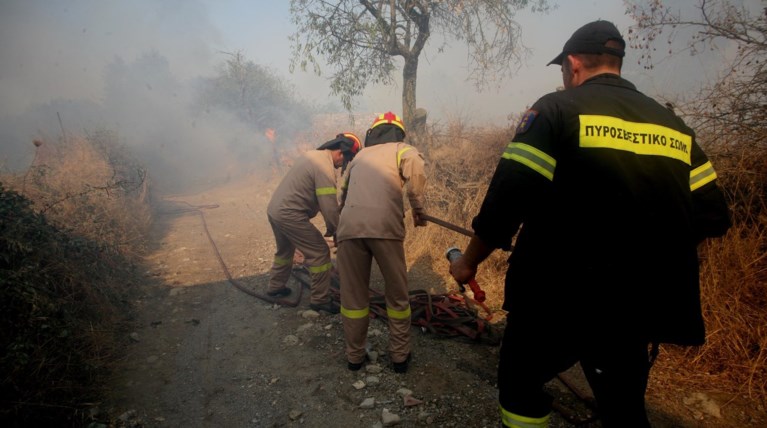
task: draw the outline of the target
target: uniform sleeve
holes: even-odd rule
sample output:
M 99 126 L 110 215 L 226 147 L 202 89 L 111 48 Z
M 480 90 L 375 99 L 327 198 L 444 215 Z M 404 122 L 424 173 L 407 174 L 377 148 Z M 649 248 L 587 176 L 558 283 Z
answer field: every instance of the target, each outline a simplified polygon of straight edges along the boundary
M 399 168 L 402 179 L 406 182 L 407 186 L 406 194 L 412 209 L 417 212 L 424 212 L 424 191 L 426 183 L 425 168 L 425 162 L 423 156 L 413 146 L 404 146 L 398 150 Z
M 514 137 L 505 149 L 497 166 L 478 214 L 472 221 L 472 226 L 476 235 L 489 246 L 506 250 L 511 249 L 511 240 L 521 225 L 531 213 L 541 210 L 552 191 L 552 183 L 556 165 L 552 143 L 558 139 L 557 110 L 549 103 L 539 100 L 523 117 L 518 126 Z
M 717 176 L 712 164 L 697 143 L 693 142 L 692 162 L 690 174 L 690 188 L 692 193 L 693 211 L 693 224 L 696 237 L 699 241 L 709 237 L 718 237 L 724 235 L 731 226 L 731 214 L 723 192 L 717 182 Z
M 338 225 L 339 217 L 339 208 L 337 196 L 336 180 L 334 169 L 331 162 L 330 166 L 323 165 L 315 169 L 315 192 L 320 210 L 323 216 L 326 226 L 326 237 L 335 234 Z
M 339 195 L 338 199 L 339 203 L 339 209 L 343 209 L 347 197 L 350 179 L 350 174 L 355 164 L 353 160 L 347 167 L 342 177 L 339 188 Z

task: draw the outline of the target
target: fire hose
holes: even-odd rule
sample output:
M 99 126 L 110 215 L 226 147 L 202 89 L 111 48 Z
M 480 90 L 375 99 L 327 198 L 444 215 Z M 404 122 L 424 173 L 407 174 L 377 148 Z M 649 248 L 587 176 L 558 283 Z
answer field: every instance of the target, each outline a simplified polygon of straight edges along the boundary
M 473 343 L 480 343 L 495 346 L 500 345 L 501 330 L 486 319 L 478 316 L 477 311 L 470 306 L 466 297 L 455 293 L 431 294 L 425 290 L 419 289 L 409 291 L 411 312 L 411 324 L 419 327 L 425 332 L 448 338 L 466 339 Z M 370 288 L 369 293 L 369 306 L 372 318 L 377 318 L 383 321 L 388 319 L 384 293 Z M 293 268 L 293 276 L 306 287 L 311 287 L 311 275 L 306 267 L 300 265 Z M 329 291 L 333 300 L 340 301 L 340 282 L 337 271 L 333 269 L 331 276 L 331 285 Z
M 432 295 L 423 290 L 412 290 L 411 294 L 412 322 L 426 331 L 446 337 L 466 337 L 473 341 L 494 345 L 500 344 L 500 336 L 488 321 L 479 317 L 468 305 L 468 298 L 456 296 L 451 294 Z M 301 284 L 294 300 L 273 297 L 258 292 L 236 280 L 231 274 L 218 249 L 209 231 L 203 210 L 217 208 L 216 204 L 195 206 L 182 201 L 190 208 L 177 212 L 194 212 L 200 217 L 204 231 L 225 276 L 232 285 L 247 294 L 268 302 L 289 307 L 297 307 L 301 300 L 304 286 L 311 288 L 311 275 L 306 267 L 299 264 L 294 267 L 292 274 Z M 371 290 L 371 312 L 378 318 L 386 319 L 385 297 L 382 293 Z M 340 301 L 340 281 L 335 266 L 332 271 L 330 293 L 333 300 Z M 487 306 L 481 305 L 488 311 Z
M 582 416 L 577 412 L 562 404 L 556 401 L 552 402 L 552 407 L 566 419 L 571 423 L 575 425 L 580 425 L 596 419 L 596 405 L 594 397 L 581 390 L 570 378 L 560 372 L 556 377 L 563 384 L 581 400 L 587 406 L 590 411 L 586 416 Z M 470 237 L 475 237 L 474 233 L 469 230 L 429 215 L 423 214 L 420 216 L 425 220 Z M 473 277 L 468 283 L 474 294 L 475 300 L 483 306 L 487 310 L 483 303 L 486 296 Z M 455 247 L 450 247 L 446 253 L 446 258 L 451 262 L 462 256 L 461 251 Z M 464 285 L 459 283 L 459 287 L 462 293 L 465 291 Z
M 189 212 L 195 213 L 200 217 L 203 228 L 207 238 L 212 248 L 221 268 L 227 279 L 230 283 L 242 292 L 270 303 L 291 307 L 297 307 L 302 297 L 303 287 L 300 287 L 295 300 L 291 300 L 280 298 L 274 298 L 265 294 L 260 293 L 250 288 L 236 280 L 231 274 L 219 251 L 219 250 L 209 231 L 203 211 L 205 209 L 212 209 L 220 207 L 216 204 L 202 205 L 192 205 L 183 201 L 178 201 L 190 207 L 183 209 L 173 211 L 178 213 Z
M 473 232 L 469 230 L 432 216 L 426 214 L 422 214 L 421 217 L 425 220 L 470 237 L 474 237 Z M 486 294 L 479 286 L 475 278 L 471 278 L 468 283 L 474 295 L 474 300 L 484 308 L 486 312 L 490 313 L 489 309 L 485 306 Z M 461 250 L 456 247 L 451 247 L 446 252 L 446 257 L 450 263 L 462 256 Z M 462 293 L 465 292 L 464 284 L 459 283 L 459 288 Z
M 411 322 L 425 331 L 445 337 L 465 337 L 476 343 L 499 345 L 502 332 L 485 320 L 477 316 L 476 312 L 468 304 L 468 299 L 465 295 L 445 294 L 432 295 L 424 290 L 411 290 Z M 257 292 L 234 279 L 223 259 L 210 233 L 202 209 L 219 208 L 217 204 L 195 206 L 181 201 L 191 207 L 177 212 L 193 212 L 199 215 L 207 238 L 228 281 L 237 288 L 247 294 L 268 302 L 290 307 L 297 307 L 301 300 L 304 286 L 311 287 L 311 275 L 306 267 L 300 265 L 294 268 L 292 274 L 302 284 L 294 300 L 276 298 Z M 573 425 L 580 425 L 596 419 L 594 412 L 584 417 L 573 410 L 555 401 L 551 406 Z M 383 294 L 370 289 L 370 308 L 373 316 L 384 320 L 388 317 L 385 305 L 385 298 Z M 579 389 L 564 374 L 558 374 L 557 378 L 584 403 L 592 410 L 595 410 L 595 399 Z M 424 219 L 468 236 L 475 236 L 470 231 L 424 214 Z M 334 267 L 331 279 L 331 295 L 334 300 L 340 301 L 340 281 Z M 475 285 L 469 284 L 475 296 L 475 300 L 489 313 L 488 308 L 484 305 L 485 295 L 474 280 Z M 451 247 L 446 254 L 448 260 L 460 256 L 460 250 Z

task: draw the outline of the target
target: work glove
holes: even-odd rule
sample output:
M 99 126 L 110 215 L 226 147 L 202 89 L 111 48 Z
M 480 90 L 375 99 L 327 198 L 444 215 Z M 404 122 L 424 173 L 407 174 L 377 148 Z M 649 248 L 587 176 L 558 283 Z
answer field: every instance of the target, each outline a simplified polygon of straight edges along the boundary
M 413 209 L 412 212 L 413 223 L 415 227 L 426 226 L 428 222 L 421 216 L 426 213 L 421 209 Z

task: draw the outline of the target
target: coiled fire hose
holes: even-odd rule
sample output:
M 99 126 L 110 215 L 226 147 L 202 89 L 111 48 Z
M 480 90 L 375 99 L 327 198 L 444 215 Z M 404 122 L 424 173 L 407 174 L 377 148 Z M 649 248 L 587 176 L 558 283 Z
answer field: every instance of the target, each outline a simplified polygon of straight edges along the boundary
M 465 337 L 476 343 L 482 343 L 497 346 L 503 333 L 482 318 L 477 316 L 477 312 L 470 307 L 466 296 L 452 293 L 433 295 L 424 290 L 413 290 L 409 293 L 411 297 L 411 323 L 420 327 L 425 331 L 445 337 Z M 227 279 L 233 286 L 247 294 L 270 303 L 291 307 L 297 307 L 301 300 L 304 286 L 311 287 L 311 275 L 304 265 L 295 266 L 292 273 L 301 285 L 294 300 L 272 297 L 254 290 L 236 280 L 231 274 L 218 249 L 209 231 L 203 210 L 219 208 L 218 204 L 199 205 L 195 206 L 183 201 L 178 201 L 191 207 L 177 212 L 193 212 L 199 215 L 206 235 L 217 259 Z M 581 425 L 596 419 L 596 407 L 594 398 L 577 387 L 569 378 L 559 373 L 556 377 L 589 408 L 590 413 L 584 416 L 556 401 L 552 402 L 552 407 L 573 425 Z M 370 309 L 373 316 L 383 320 L 387 319 L 384 294 L 370 289 Z M 331 277 L 331 298 L 340 302 L 340 282 L 335 267 Z M 472 236 L 471 232 L 426 215 L 425 220 L 434 222 L 464 234 L 468 233 Z M 477 299 L 481 306 L 490 314 L 485 304 Z M 472 287 L 476 296 L 481 289 Z M 480 295 L 484 301 L 484 291 Z

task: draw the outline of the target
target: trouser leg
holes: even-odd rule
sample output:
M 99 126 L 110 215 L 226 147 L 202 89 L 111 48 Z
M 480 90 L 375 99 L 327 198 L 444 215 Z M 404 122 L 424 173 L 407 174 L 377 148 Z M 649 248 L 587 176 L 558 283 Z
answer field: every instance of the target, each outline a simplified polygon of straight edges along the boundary
M 590 353 L 581 360 L 583 370 L 595 395 L 602 424 L 606 428 L 618 427 L 641 428 L 650 427 L 646 412 L 645 397 L 650 368 L 648 344 L 640 341 L 635 343 L 605 344 L 598 352 Z
M 548 358 L 536 359 L 544 355 L 532 344 L 521 340 L 514 332 L 513 326 L 507 325 L 502 342 L 500 351 L 498 373 L 499 401 L 503 426 L 512 427 L 520 426 L 541 427 L 547 427 L 551 408 L 552 397 L 544 391 L 544 384 L 558 374 L 556 370 L 550 368 L 547 362 Z
M 304 230 L 299 242 L 296 242 L 296 246 L 301 250 L 304 256 L 304 264 L 311 274 L 312 280 L 311 294 L 310 301 L 314 304 L 320 304 L 328 302 L 331 298 L 329 293 L 329 289 L 331 281 L 331 274 L 333 266 L 330 255 L 330 251 L 326 241 L 320 232 L 312 226 L 311 229 Z
M 321 232 L 307 220 L 283 220 L 278 224 L 280 231 L 292 245 L 304 254 L 304 264 L 310 272 L 312 279 L 310 302 L 314 304 L 327 303 L 330 299 L 329 293 L 332 265 L 329 248 Z M 290 254 L 291 261 L 294 255 Z
M 352 239 L 343 241 L 338 244 L 337 259 L 338 270 L 340 278 L 341 311 L 344 334 L 346 345 L 346 354 L 348 362 L 357 363 L 364 361 L 365 355 L 365 345 L 369 321 L 369 285 L 371 269 L 372 256 L 363 239 Z
M 374 239 L 376 240 L 368 240 L 373 256 L 378 264 L 385 282 L 385 294 L 389 331 L 389 354 L 392 362 L 403 362 L 411 351 L 410 337 L 411 315 L 410 300 L 408 290 L 406 265 L 403 242 L 398 240 Z
M 279 223 L 274 220 L 270 217 L 269 222 L 272 228 L 276 243 L 276 249 L 270 273 L 270 278 L 267 291 L 275 291 L 285 287 L 291 275 L 293 262 L 293 256 L 295 249 L 293 244 L 285 233 L 283 233 L 282 228 Z

